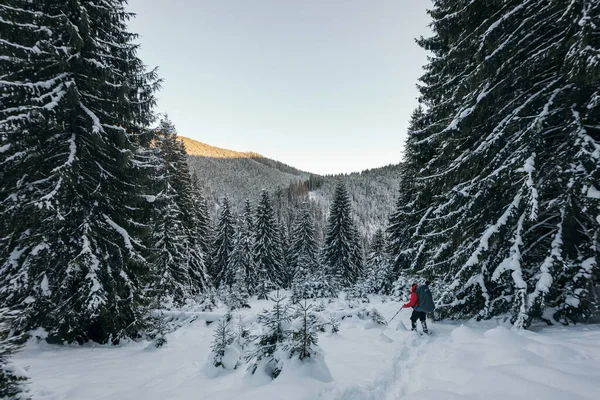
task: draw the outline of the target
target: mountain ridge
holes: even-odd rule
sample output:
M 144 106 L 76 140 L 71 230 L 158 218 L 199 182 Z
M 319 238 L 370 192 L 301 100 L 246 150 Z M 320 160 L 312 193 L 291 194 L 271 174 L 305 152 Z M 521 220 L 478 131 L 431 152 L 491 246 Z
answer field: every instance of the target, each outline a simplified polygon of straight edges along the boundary
M 267 157 L 261 154 L 250 151 L 241 152 L 210 145 L 184 136 L 178 136 L 178 139 L 184 143 L 188 156 L 234 159 L 250 159 L 267 166 L 275 168 L 284 172 L 291 173 L 297 175 L 308 174 L 318 176 L 318 174 L 306 171 L 304 171 L 279 161 Z

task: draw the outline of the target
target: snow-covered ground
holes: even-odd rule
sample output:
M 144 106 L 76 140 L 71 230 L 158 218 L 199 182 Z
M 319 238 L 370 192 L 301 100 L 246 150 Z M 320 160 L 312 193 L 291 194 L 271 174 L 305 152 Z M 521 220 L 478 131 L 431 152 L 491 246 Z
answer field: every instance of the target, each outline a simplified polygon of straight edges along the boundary
M 211 369 L 206 367 L 215 324 L 208 325 L 202 316 L 168 335 L 168 344 L 156 350 L 149 342 L 125 344 L 117 347 L 91 345 L 58 347 L 32 342 L 13 359 L 17 365 L 28 370 L 33 398 L 40 400 L 213 399 L 291 399 L 338 399 L 342 400 L 389 399 L 449 400 L 454 399 L 534 399 L 555 400 L 598 399 L 600 384 L 600 325 L 583 325 L 575 327 L 547 327 L 526 331 L 513 331 L 509 327 L 483 323 L 452 324 L 448 323 L 429 323 L 434 335 L 421 337 L 404 329 L 403 323 L 409 324 L 410 311 L 404 309 L 390 326 L 375 326 L 372 322 L 354 317 L 342 320 L 339 336 L 324 333 L 319 336 L 319 343 L 325 355 L 326 368 L 317 364 L 286 363 L 280 376 L 274 380 L 258 375 L 251 376 L 243 368 L 233 371 L 223 371 L 216 377 L 211 377 Z M 399 309 L 399 302 L 381 302 L 377 297 L 367 308 L 375 307 L 388 319 Z M 255 313 L 271 305 L 266 301 L 253 301 L 252 309 L 241 311 L 244 316 L 251 319 Z M 327 311 L 340 312 L 343 307 L 340 303 L 332 303 Z

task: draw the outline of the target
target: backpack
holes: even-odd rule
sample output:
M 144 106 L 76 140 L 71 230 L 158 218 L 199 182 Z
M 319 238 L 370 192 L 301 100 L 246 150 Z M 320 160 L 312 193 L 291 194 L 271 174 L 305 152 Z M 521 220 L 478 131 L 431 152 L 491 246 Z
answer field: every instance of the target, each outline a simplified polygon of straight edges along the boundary
M 435 306 L 429 287 L 426 285 L 422 285 L 416 288 L 416 292 L 418 296 L 419 302 L 419 307 L 420 311 L 427 313 L 435 311 Z

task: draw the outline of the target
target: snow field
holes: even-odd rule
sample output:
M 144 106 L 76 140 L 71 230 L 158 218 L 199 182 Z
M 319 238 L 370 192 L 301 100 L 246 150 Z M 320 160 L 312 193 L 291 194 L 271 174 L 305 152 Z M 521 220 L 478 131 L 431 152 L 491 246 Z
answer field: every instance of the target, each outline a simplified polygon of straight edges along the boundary
M 596 399 L 600 372 L 600 325 L 542 328 L 535 331 L 514 331 L 490 322 L 465 324 L 429 323 L 433 336 L 419 336 L 406 330 L 404 324 L 409 325 L 410 310 L 403 310 L 389 326 L 376 326 L 368 320 L 357 318 L 357 308 L 349 309 L 343 301 L 328 304 L 324 314 L 355 315 L 341 319 L 340 334 L 321 333 L 318 340 L 325 357 L 308 363 L 288 359 L 278 379 L 273 380 L 261 373 L 249 376 L 244 367 L 231 371 L 221 369 L 216 372 L 208 362 L 212 338 L 216 323 L 207 324 L 207 320 L 214 320 L 210 313 L 192 312 L 190 321 L 166 336 L 169 343 L 157 350 L 150 342 L 128 343 L 117 347 L 94 345 L 60 347 L 31 342 L 13 359 L 16 365 L 29 371 L 33 400 L 222 399 L 244 399 L 249 400 L 282 399 L 299 400 L 320 399 L 359 400 L 382 399 L 448 400 L 457 399 Z M 402 304 L 373 298 L 371 303 L 359 307 L 376 308 L 389 320 Z M 252 321 L 261 310 L 271 306 L 271 302 L 254 300 L 251 309 L 244 309 L 240 313 L 246 321 Z M 215 314 L 222 315 L 224 310 L 216 310 Z M 182 317 L 185 313 L 173 313 Z

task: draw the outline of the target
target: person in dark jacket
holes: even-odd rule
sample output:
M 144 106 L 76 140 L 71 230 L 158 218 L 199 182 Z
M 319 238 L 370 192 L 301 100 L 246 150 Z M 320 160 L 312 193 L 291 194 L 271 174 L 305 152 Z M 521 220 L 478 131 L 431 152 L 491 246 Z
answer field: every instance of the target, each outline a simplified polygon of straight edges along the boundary
M 411 297 L 408 303 L 404 304 L 402 308 L 408 308 L 412 307 L 413 311 L 410 319 L 411 321 L 411 330 L 416 332 L 417 324 L 417 320 L 420 320 L 424 333 L 428 333 L 428 329 L 426 321 L 426 312 L 422 310 L 421 311 L 418 290 L 422 288 L 422 286 L 428 286 L 430 282 L 428 280 L 425 284 L 420 287 L 415 282 L 411 288 Z

